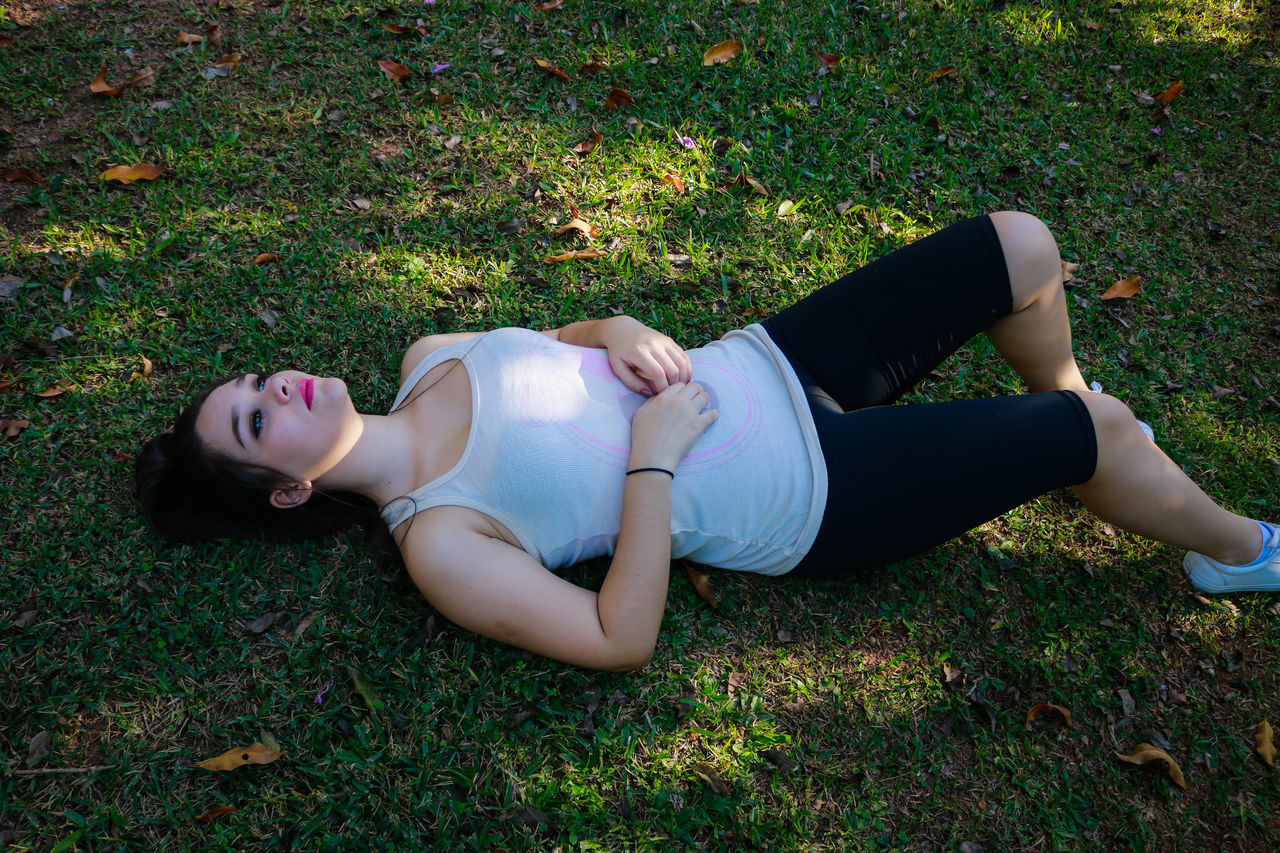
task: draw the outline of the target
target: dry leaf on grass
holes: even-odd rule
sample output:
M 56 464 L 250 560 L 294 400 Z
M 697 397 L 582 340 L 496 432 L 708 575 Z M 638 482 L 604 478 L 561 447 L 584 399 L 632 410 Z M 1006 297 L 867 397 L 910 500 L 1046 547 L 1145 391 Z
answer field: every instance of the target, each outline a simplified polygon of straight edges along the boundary
M 562 4 L 563 0 L 545 0 L 545 2 L 539 3 L 533 6 L 535 10 L 544 12 L 553 10 L 559 8 Z
M 535 62 L 546 72 L 550 75 L 567 80 L 571 79 L 570 75 L 542 59 L 536 59 Z
M 278 749 L 271 749 L 259 742 L 254 742 L 251 746 L 244 748 L 233 748 L 216 757 L 200 762 L 195 766 L 208 770 L 221 772 L 233 770 L 248 764 L 267 764 L 276 761 L 283 753 Z
M 0 34 L 0 48 L 12 46 L 15 43 L 15 39 L 7 35 Z
M 128 184 L 138 180 L 152 180 L 163 174 L 163 169 L 151 164 L 141 164 L 134 166 L 117 166 L 100 173 L 98 177 L 102 180 L 113 180 Z
M 591 61 L 580 66 L 579 73 L 586 76 L 601 74 L 608 66 L 598 61 Z
M 9 438 L 15 437 L 27 429 L 32 425 L 32 421 L 23 419 L 19 420 L 10 420 L 0 419 L 0 441 Z
M 1033 706 L 1029 711 L 1026 717 L 1024 725 L 1029 725 L 1046 712 L 1055 712 L 1063 722 L 1066 727 L 1072 727 L 1072 716 L 1070 711 L 1064 707 L 1054 704 L 1044 703 L 1040 703 Z
M 1167 752 L 1150 744 L 1140 743 L 1130 754 L 1114 753 L 1117 757 L 1126 762 L 1144 766 L 1153 761 L 1162 761 L 1170 777 L 1179 787 L 1186 790 L 1186 783 L 1182 772 L 1177 764 Z
M 686 189 L 683 180 L 678 176 L 667 172 L 662 178 L 663 182 L 672 186 L 676 193 L 681 195 L 686 194 Z
M 1062 275 L 1062 281 L 1064 282 L 1071 281 L 1074 277 L 1074 273 L 1078 270 L 1080 265 L 1076 263 L 1061 261 Z
M 149 66 L 141 69 L 135 72 L 126 85 L 132 87 L 143 85 L 153 85 L 155 82 L 155 69 Z
M 821 51 L 815 51 L 816 54 L 820 61 L 821 66 L 825 68 L 834 68 L 842 61 L 843 57 L 838 55 Z
M 729 61 L 736 57 L 743 50 L 743 43 L 737 40 L 726 40 L 715 45 L 705 51 L 702 62 L 704 67 Z
M 48 399 L 58 397 L 71 390 L 75 387 L 73 383 L 66 383 L 60 382 L 39 392 L 35 392 L 35 396 Z
M 1267 721 L 1263 720 L 1257 726 L 1254 737 L 1257 753 L 1268 766 L 1273 766 L 1276 753 L 1276 749 L 1273 743 L 1273 729 Z
M 204 40 L 205 36 L 202 34 L 198 34 L 180 31 L 177 36 L 173 44 L 181 46 L 196 44 Z
M 279 254 L 272 252 L 265 252 L 257 255 L 252 259 L 252 263 L 256 265 L 260 265 L 276 261 L 279 259 Z
M 929 81 L 946 77 L 958 76 L 958 67 L 948 65 L 939 68 L 932 72 L 927 79 Z
M 1183 88 L 1183 81 L 1176 81 L 1170 85 L 1163 91 L 1154 97 L 1157 103 L 1167 105 L 1180 94 Z
M 1141 281 L 1141 276 L 1136 274 L 1131 276 L 1118 280 L 1101 296 L 1101 299 L 1106 300 L 1117 298 L 1129 298 L 1133 296 L 1138 292 Z
M 392 23 L 383 24 L 383 29 L 394 34 L 402 35 L 414 32 L 414 29 L 410 27 Z
M 542 262 L 548 264 L 573 260 L 605 257 L 607 253 L 594 248 L 587 248 L 571 251 L 543 258 Z
M 632 95 L 626 91 L 619 88 L 612 88 L 609 93 L 604 104 L 605 108 L 611 110 L 617 110 L 621 106 L 630 105 L 634 103 L 634 99 Z
M 593 130 L 590 139 L 575 146 L 571 149 L 574 153 L 581 155 L 591 154 L 602 140 L 602 135 L 598 132 Z
M 411 72 L 411 69 L 400 63 L 387 60 L 379 60 L 378 64 L 381 70 L 393 81 L 397 83 L 403 82 Z
M 7 182 L 22 181 L 35 184 L 44 184 L 44 179 L 40 174 L 32 170 L 23 168 L 7 168 L 0 174 Z
M 106 81 L 106 69 L 104 64 L 100 69 L 96 77 L 91 81 L 90 86 L 91 91 L 95 94 L 106 96 L 119 96 L 125 89 L 126 85 L 112 86 Z
M 722 612 L 714 591 L 710 576 L 687 560 L 683 562 L 687 575 L 697 594 L 717 612 Z
M 579 218 L 575 217 L 565 224 L 556 228 L 554 232 L 558 235 L 564 235 L 570 232 L 575 232 L 584 238 L 589 241 L 598 236 L 598 227 Z
M 143 365 L 141 371 L 136 370 L 131 373 L 130 380 L 131 382 L 138 379 L 146 379 L 153 373 L 153 363 L 145 356 L 141 356 Z
M 716 770 L 705 764 L 697 764 L 693 766 L 695 772 L 702 780 L 706 782 L 713 792 L 721 796 L 729 796 L 729 791 L 728 787 Z
M 234 807 L 227 805 L 219 805 L 211 808 L 205 812 L 197 816 L 196 820 L 204 825 L 219 817 L 232 813 L 236 811 Z
M 768 193 L 762 185 L 757 181 L 743 174 L 740 174 L 724 184 L 726 188 L 742 187 L 749 188 L 753 193 L 767 197 Z

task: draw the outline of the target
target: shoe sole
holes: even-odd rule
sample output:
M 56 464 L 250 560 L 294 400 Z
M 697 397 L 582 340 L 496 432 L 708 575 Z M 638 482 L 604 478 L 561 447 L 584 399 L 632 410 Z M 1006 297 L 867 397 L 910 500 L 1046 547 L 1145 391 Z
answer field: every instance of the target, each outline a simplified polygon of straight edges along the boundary
M 1201 576 L 1197 574 L 1192 552 L 1188 552 L 1184 558 L 1183 564 L 1184 570 L 1193 586 L 1203 592 L 1214 593 L 1241 592 L 1259 592 L 1280 591 L 1280 581 L 1275 582 L 1244 585 L 1223 584 L 1207 581 Z

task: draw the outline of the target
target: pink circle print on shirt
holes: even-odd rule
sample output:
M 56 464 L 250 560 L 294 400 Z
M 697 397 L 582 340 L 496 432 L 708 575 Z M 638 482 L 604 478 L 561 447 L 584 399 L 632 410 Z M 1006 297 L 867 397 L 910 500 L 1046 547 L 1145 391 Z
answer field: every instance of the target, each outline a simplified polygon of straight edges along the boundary
M 528 369 L 536 372 L 537 381 L 530 381 L 530 393 L 522 394 L 522 416 L 525 423 L 560 424 L 589 446 L 624 463 L 630 454 L 630 424 L 633 414 L 648 398 L 628 389 L 614 373 L 604 350 L 577 347 L 545 339 L 546 343 L 530 341 Z M 681 465 L 715 464 L 737 454 L 745 440 L 756 430 L 758 417 L 754 396 L 748 384 L 730 367 L 697 351 L 691 354 L 693 377 L 709 394 L 711 407 L 719 410 L 718 418 L 699 439 Z

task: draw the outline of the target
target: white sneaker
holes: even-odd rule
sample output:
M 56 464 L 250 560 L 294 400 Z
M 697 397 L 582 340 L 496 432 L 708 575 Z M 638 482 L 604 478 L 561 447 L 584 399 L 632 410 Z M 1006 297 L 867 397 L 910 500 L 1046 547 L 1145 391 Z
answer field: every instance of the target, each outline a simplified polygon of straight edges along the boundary
M 1154 443 L 1155 441 L 1154 431 L 1148 424 L 1138 419 L 1138 425 L 1145 435 Z M 1103 387 L 1096 381 L 1090 382 L 1090 390 L 1095 393 L 1103 393 Z
M 1266 534 L 1262 552 L 1256 560 L 1243 566 L 1230 566 L 1196 552 L 1188 552 L 1183 561 L 1184 568 L 1192 584 L 1202 591 L 1214 593 L 1238 591 L 1269 591 L 1280 590 L 1280 526 L 1263 524 Z

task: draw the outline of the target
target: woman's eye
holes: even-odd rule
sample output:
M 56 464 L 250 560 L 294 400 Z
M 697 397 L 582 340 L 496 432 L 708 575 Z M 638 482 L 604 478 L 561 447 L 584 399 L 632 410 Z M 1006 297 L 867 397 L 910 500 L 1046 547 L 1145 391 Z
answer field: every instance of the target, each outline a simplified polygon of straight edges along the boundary
M 256 386 L 258 391 L 264 390 L 266 378 L 260 375 L 257 378 Z
M 262 424 L 262 414 L 261 410 L 255 410 L 252 415 L 251 420 L 251 431 L 255 439 L 259 437 L 260 435 Z

